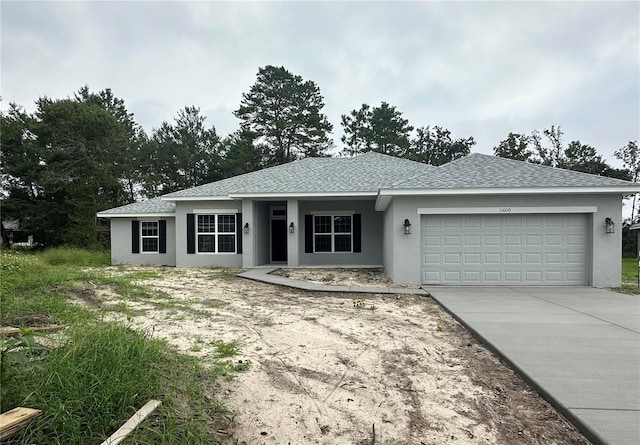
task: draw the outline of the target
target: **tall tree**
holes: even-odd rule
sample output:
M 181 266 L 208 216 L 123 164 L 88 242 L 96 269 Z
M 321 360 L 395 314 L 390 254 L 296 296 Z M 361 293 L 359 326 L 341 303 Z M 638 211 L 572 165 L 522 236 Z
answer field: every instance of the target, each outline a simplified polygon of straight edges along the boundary
M 332 145 L 329 137 L 332 127 L 322 109 L 325 103 L 319 88 L 312 80 L 304 81 L 301 76 L 293 74 L 283 67 L 268 65 L 259 69 L 256 82 L 252 85 L 248 93 L 243 94 L 240 106 L 233 114 L 241 120 L 241 129 L 255 134 L 259 143 L 265 144 L 269 153 L 268 165 L 277 165 L 299 158 L 325 156 Z
M 530 136 L 522 134 L 510 132 L 506 139 L 502 140 L 497 146 L 493 148 L 494 152 L 494 155 L 501 157 L 523 161 L 534 162 L 535 151 L 532 147 L 532 140 Z
M 121 158 L 122 148 L 128 144 L 129 133 L 111 112 L 96 103 L 74 99 L 53 100 L 45 97 L 37 100 L 35 113 L 29 115 L 13 104 L 2 120 L 2 142 L 3 150 L 2 177 L 8 194 L 3 204 L 3 216 L 19 219 L 25 228 L 35 235 L 37 241 L 49 245 L 65 243 L 86 246 L 94 245 L 102 228 L 94 217 L 97 211 L 128 202 L 119 179 L 120 168 L 115 160 Z
M 143 149 L 146 164 L 155 164 L 155 169 L 145 178 L 144 189 L 147 196 L 154 196 L 196 186 L 222 178 L 220 167 L 220 140 L 217 135 L 214 127 L 207 128 L 205 124 L 206 118 L 200 113 L 200 109 L 194 106 L 188 106 L 178 112 L 174 124 L 163 122 L 158 129 L 154 130 L 150 139 Z
M 614 152 L 614 155 L 623 162 L 623 166 L 630 172 L 630 180 L 637 183 L 640 178 L 640 151 L 638 150 L 637 141 L 629 141 L 626 146 Z M 638 194 L 634 194 L 633 199 L 633 203 L 631 219 L 635 222 L 637 217 L 636 208 L 637 198 Z
M 97 105 L 109 113 L 116 119 L 125 135 L 126 140 L 120 141 L 121 145 L 118 148 L 119 155 L 113 160 L 118 177 L 127 195 L 126 200 L 130 203 L 134 202 L 141 197 L 142 185 L 148 171 L 154 167 L 144 163 L 144 158 L 141 152 L 142 148 L 147 141 L 147 137 L 141 126 L 135 122 L 133 113 L 128 111 L 123 100 L 115 96 L 110 88 L 95 93 L 90 91 L 88 86 L 83 86 L 75 95 L 75 101 Z
M 468 155 L 472 146 L 476 143 L 473 137 L 453 139 L 449 130 L 438 126 L 432 128 L 428 127 L 421 127 L 416 130 L 416 138 L 412 140 L 410 148 L 403 157 L 416 161 L 436 166 L 444 164 Z
M 371 151 L 396 156 L 402 156 L 409 151 L 410 143 L 410 134 L 413 128 L 397 109 L 386 102 L 382 102 L 380 106 L 371 108 L 368 104 L 363 104 L 359 110 L 354 110 L 348 115 L 341 115 L 341 121 L 344 133 L 341 140 L 345 145 L 342 151 L 343 155 L 351 156 Z
M 221 169 L 224 178 L 235 176 L 264 168 L 267 162 L 268 148 L 266 145 L 255 142 L 255 135 L 247 131 L 239 130 L 226 137 L 222 142 L 221 163 Z
M 577 140 L 571 141 L 566 147 L 563 142 L 563 133 L 560 126 L 552 125 L 549 129 L 545 129 L 542 133 L 535 130 L 529 136 L 510 132 L 507 138 L 494 147 L 494 154 L 497 156 L 577 171 L 620 179 L 629 180 L 629 172 L 625 169 L 616 169 L 607 164 L 603 158 L 599 155 L 594 147 L 584 144 Z

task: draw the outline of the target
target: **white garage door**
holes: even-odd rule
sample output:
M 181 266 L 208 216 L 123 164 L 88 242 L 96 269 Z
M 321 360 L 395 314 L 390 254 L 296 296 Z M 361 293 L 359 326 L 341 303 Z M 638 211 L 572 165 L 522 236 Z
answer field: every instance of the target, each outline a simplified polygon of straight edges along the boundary
M 471 285 L 587 285 L 586 263 L 587 239 L 587 216 L 583 214 L 523 215 L 422 215 L 422 267 L 422 283 L 428 284 Z

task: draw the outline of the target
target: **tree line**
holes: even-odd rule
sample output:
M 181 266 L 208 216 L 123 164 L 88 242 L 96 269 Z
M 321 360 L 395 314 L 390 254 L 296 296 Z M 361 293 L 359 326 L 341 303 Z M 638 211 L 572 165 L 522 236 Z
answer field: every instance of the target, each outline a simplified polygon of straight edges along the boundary
M 307 157 L 350 156 L 373 151 L 438 166 L 467 155 L 475 143 L 473 137 L 454 138 L 449 130 L 438 125 L 413 127 L 396 107 L 384 102 L 372 107 L 368 104 L 341 116 L 342 146 L 338 151 L 331 137 L 333 127 L 323 110 L 324 99 L 317 84 L 281 67 L 265 66 L 258 70 L 256 81 L 243 96 L 234 114 L 239 120 L 239 129 L 226 136 L 219 135 L 213 125 L 208 125 L 198 106 L 187 106 L 177 112 L 173 122 L 165 122 L 147 134 L 135 120 L 123 101 L 109 89 L 93 92 L 86 86 L 64 99 L 38 98 L 34 113 L 27 113 L 22 106 L 12 103 L 0 115 L 2 220 L 17 219 L 36 240 L 48 246 L 67 244 L 89 247 L 107 242 L 107 227 L 94 216 L 98 211 Z M 640 163 L 635 142 L 615 153 L 626 163 L 624 171 L 610 168 L 593 148 L 575 141 L 563 147 L 560 126 L 527 135 L 511 133 L 493 149 L 496 155 L 637 181 Z

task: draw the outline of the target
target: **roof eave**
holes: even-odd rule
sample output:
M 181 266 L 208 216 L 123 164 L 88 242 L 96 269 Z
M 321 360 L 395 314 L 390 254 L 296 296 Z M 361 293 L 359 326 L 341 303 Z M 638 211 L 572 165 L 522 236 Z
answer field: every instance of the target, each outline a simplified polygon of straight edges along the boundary
M 597 186 L 567 187 L 563 186 L 555 187 L 521 187 L 515 188 L 503 187 L 481 188 L 453 188 L 421 189 L 381 189 L 378 195 L 385 196 L 427 196 L 445 195 L 449 196 L 454 195 L 516 195 L 541 194 L 631 194 L 640 192 L 640 184 L 634 184 L 629 186 Z
M 288 193 L 244 193 L 230 194 L 229 197 L 233 199 L 256 198 L 260 199 L 269 198 L 328 198 L 351 197 L 375 197 L 379 194 L 376 190 L 371 192 L 310 192 Z
M 164 201 L 174 202 L 183 201 L 229 201 L 234 199 L 227 196 L 163 196 L 159 198 Z
M 165 218 L 163 217 L 170 218 L 175 217 L 175 213 L 129 213 L 118 213 L 98 212 L 96 217 L 103 218 Z

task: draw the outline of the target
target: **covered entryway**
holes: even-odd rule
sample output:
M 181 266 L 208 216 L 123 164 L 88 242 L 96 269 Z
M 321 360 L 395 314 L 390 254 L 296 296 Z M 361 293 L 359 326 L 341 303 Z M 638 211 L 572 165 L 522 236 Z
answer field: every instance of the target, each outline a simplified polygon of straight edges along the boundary
M 422 215 L 421 220 L 421 272 L 423 284 L 471 285 L 588 285 L 587 264 L 587 251 L 589 247 L 588 226 L 588 216 L 584 214 L 468 214 L 464 215 Z

